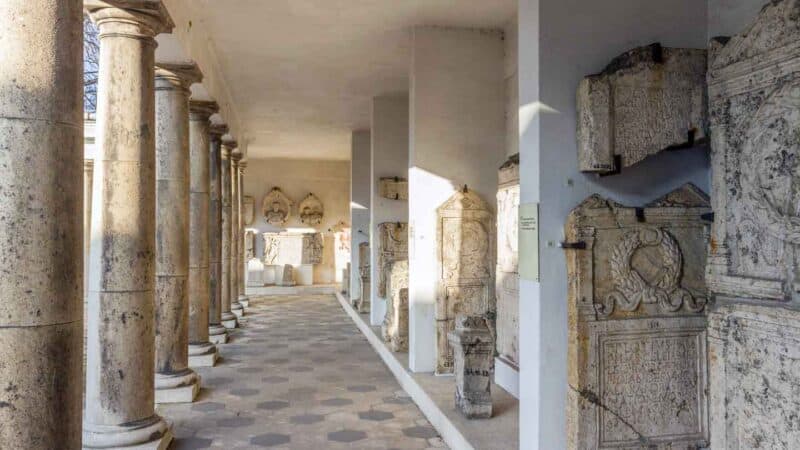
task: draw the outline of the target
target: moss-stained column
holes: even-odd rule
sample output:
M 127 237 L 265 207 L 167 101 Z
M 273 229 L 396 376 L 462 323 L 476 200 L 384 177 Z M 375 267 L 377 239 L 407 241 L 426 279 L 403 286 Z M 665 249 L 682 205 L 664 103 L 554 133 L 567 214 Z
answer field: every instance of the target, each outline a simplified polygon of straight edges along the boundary
M 0 6 L 0 272 L 0 448 L 76 448 L 80 445 L 82 332 L 82 163 L 83 159 L 81 50 L 82 46 L 82 2 L 73 0 L 2 0 Z
M 245 240 L 246 233 L 245 230 L 246 224 L 245 224 L 243 203 L 244 199 L 244 172 L 247 166 L 247 161 L 240 161 L 238 174 L 239 180 L 239 230 L 240 236 L 238 240 L 239 247 L 239 275 L 238 279 L 239 283 L 239 294 L 238 301 L 245 309 L 249 307 L 249 298 L 246 294 L 246 286 L 247 260 Z
M 188 366 L 188 336 L 189 316 L 188 293 L 189 249 L 189 114 L 188 100 L 191 85 L 203 78 L 195 64 L 179 64 L 157 63 L 155 73 L 156 126 L 156 314 L 155 359 L 156 363 L 155 384 L 155 403 L 180 403 L 193 401 L 199 390 L 199 377 Z
M 209 314 L 210 284 L 209 253 L 209 187 L 210 183 L 209 172 L 209 117 L 219 110 L 216 102 L 200 101 L 191 101 L 189 105 L 190 116 L 189 131 L 190 162 L 189 225 L 189 272 L 188 283 L 189 305 L 189 330 L 188 337 L 189 367 L 213 366 L 217 358 L 217 347 L 209 341 Z
M 228 130 L 226 125 L 212 125 L 210 129 L 210 143 L 208 151 L 209 167 L 209 266 L 210 279 L 209 292 L 209 340 L 215 344 L 223 344 L 227 342 L 227 330 L 222 324 L 222 201 L 221 170 L 222 165 L 221 156 L 222 146 L 221 141 L 222 137 Z
M 231 189 L 231 219 L 230 223 L 231 231 L 231 279 L 230 283 L 231 297 L 231 312 L 240 318 L 244 315 L 244 310 L 243 306 L 239 301 L 240 288 L 239 279 L 241 274 L 242 246 L 241 219 L 240 214 L 241 208 L 239 168 L 239 163 L 242 158 L 242 153 L 237 149 L 230 155 L 231 165 L 230 171 Z
M 231 304 L 233 288 L 232 275 L 232 207 L 231 154 L 238 144 L 234 141 L 222 141 L 220 180 L 221 184 L 222 223 L 221 244 L 222 254 L 221 285 L 222 325 L 229 330 L 237 327 L 237 318 L 231 311 Z
M 88 344 L 83 444 L 84 448 L 108 448 L 112 447 L 165 448 L 171 439 L 168 424 L 154 411 L 155 273 L 155 146 L 154 73 L 155 35 L 172 29 L 173 25 L 165 8 L 156 1 L 105 0 L 85 0 L 84 5 L 99 28 L 100 52 L 98 95 L 98 154 L 95 164 L 92 225 L 93 244 L 90 251 L 87 340 Z

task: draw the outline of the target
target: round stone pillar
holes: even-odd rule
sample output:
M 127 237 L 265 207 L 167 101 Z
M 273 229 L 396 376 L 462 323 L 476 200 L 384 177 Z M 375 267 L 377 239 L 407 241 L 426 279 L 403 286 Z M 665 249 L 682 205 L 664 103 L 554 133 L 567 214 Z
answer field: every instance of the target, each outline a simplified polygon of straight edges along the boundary
M 90 249 L 87 340 L 86 395 L 83 431 L 83 448 L 166 448 L 172 439 L 168 424 L 154 411 L 155 275 L 155 150 L 154 63 L 155 35 L 171 29 L 173 24 L 160 1 L 141 9 L 131 6 L 141 4 L 123 0 L 85 0 L 84 5 L 99 29 L 100 47 L 97 124 L 97 152 L 93 193 L 92 236 L 94 245 Z M 62 270 L 70 265 L 50 264 Z
M 221 155 L 221 178 L 220 176 L 222 199 L 222 227 L 221 240 L 222 258 L 221 281 L 221 300 L 222 310 L 221 317 L 223 326 L 229 330 L 237 327 L 237 317 L 231 312 L 232 286 L 232 212 L 232 199 L 231 162 L 230 157 L 233 150 L 238 144 L 234 141 L 223 141 Z
M 244 315 L 244 310 L 243 305 L 239 303 L 240 287 L 239 280 L 241 273 L 241 262 L 243 258 L 241 253 L 242 247 L 241 219 L 240 214 L 241 207 L 239 167 L 239 163 L 242 158 L 242 154 L 237 150 L 230 154 L 231 166 L 231 271 L 231 280 L 230 284 L 231 292 L 231 312 L 239 318 Z
M 0 186 L 0 321 L 0 447 L 20 449 L 59 448 L 78 448 L 81 442 L 82 286 L 82 163 L 83 159 L 82 96 L 82 2 L 74 0 L 2 0 L 0 4 Z
M 188 293 L 189 245 L 189 121 L 188 99 L 190 94 L 189 86 L 203 78 L 195 64 L 173 64 L 157 63 L 155 71 L 156 138 L 156 270 L 155 403 L 177 403 L 192 402 L 199 391 L 199 380 L 197 374 L 188 367 L 188 336 L 189 316 Z
M 189 306 L 189 341 L 188 350 L 190 367 L 214 366 L 217 358 L 217 347 L 209 341 L 209 313 L 210 291 L 209 242 L 209 188 L 210 184 L 209 169 L 209 117 L 218 111 L 216 102 L 200 101 L 191 101 L 189 105 L 190 181 L 189 207 L 190 211 L 189 228 L 189 271 L 188 284 Z
M 209 162 L 209 176 L 210 180 L 209 187 L 209 250 L 210 282 L 209 291 L 210 295 L 209 302 L 209 341 L 215 344 L 223 344 L 227 342 L 227 330 L 222 324 L 222 249 L 221 245 L 222 233 L 222 196 L 221 175 L 222 171 L 221 150 L 221 138 L 228 130 L 226 125 L 215 125 L 210 127 L 210 143 L 208 156 Z
M 247 166 L 247 161 L 239 161 L 239 183 L 240 225 L 239 229 L 241 234 L 239 241 L 240 249 L 240 262 L 239 266 L 240 272 L 239 279 L 239 296 L 238 301 L 245 309 L 249 307 L 249 298 L 246 294 L 246 277 L 248 261 L 246 253 L 246 245 L 245 241 L 246 237 L 244 213 L 243 203 L 244 199 L 244 172 Z

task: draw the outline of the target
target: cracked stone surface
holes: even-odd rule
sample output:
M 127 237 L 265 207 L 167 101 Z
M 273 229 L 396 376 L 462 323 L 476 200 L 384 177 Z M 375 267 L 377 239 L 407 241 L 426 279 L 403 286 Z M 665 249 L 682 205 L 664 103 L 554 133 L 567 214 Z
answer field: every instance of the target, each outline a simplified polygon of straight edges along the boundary
M 231 449 L 420 449 L 447 448 L 435 430 L 405 393 L 333 297 L 328 295 L 253 297 L 241 327 L 231 331 L 231 344 L 219 346 L 221 359 L 217 366 L 197 369 L 201 379 L 201 391 L 195 404 L 160 405 L 157 411 L 172 423 L 176 438 L 172 449 L 226 448 Z

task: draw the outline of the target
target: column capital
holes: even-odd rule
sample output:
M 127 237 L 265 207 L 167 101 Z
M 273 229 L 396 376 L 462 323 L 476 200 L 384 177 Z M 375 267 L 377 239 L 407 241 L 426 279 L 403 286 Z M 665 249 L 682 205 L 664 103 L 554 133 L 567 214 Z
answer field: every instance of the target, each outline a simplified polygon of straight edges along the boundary
M 230 157 L 233 162 L 238 165 L 244 155 L 237 149 L 233 151 L 232 152 L 230 156 Z
M 202 81 L 203 77 L 202 73 L 196 63 L 182 63 L 156 62 L 154 70 L 157 83 L 156 84 L 155 90 L 174 89 L 182 89 L 188 92 L 189 89 L 192 84 Z
M 223 159 L 231 158 L 234 151 L 238 146 L 238 142 L 234 140 L 222 140 L 222 155 Z
M 246 168 L 248 164 L 248 161 L 244 160 L 244 161 L 239 162 L 239 167 L 241 172 L 243 173 Z
M 223 124 L 213 124 L 210 126 L 209 133 L 212 141 L 221 141 L 222 137 L 223 136 L 228 133 L 229 129 L 227 125 Z
M 153 38 L 158 34 L 171 32 L 175 25 L 166 8 L 161 0 L 83 0 L 84 8 L 93 22 L 97 24 L 100 32 L 100 38 L 113 35 L 125 35 L 140 38 Z M 105 25 L 114 25 L 109 28 Z
M 191 100 L 190 98 L 189 105 L 190 120 L 195 121 L 207 121 L 211 116 L 219 111 L 219 107 L 217 103 L 213 101 L 209 101 Z

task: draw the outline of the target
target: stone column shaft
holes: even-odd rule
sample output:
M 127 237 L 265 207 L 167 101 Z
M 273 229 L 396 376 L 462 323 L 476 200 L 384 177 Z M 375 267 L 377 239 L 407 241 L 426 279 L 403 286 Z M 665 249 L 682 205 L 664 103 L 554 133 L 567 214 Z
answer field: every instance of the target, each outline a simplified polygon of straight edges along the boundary
M 209 117 L 219 110 L 215 102 L 191 101 L 190 106 L 190 190 L 189 206 L 190 212 L 189 237 L 189 274 L 188 283 L 189 305 L 189 366 L 214 366 L 217 356 L 217 349 L 209 340 L 210 267 L 209 262 L 209 155 Z
M 232 237 L 231 191 L 232 187 L 231 174 L 231 163 L 230 156 L 237 143 L 233 141 L 224 141 L 222 145 L 221 160 L 221 177 L 220 175 L 222 204 L 221 237 L 222 260 L 221 279 L 221 303 L 222 311 L 221 315 L 222 323 L 225 328 L 231 329 L 237 326 L 236 316 L 231 312 L 232 276 L 232 247 L 231 243 Z
M 241 202 L 239 180 L 239 164 L 242 154 L 237 150 L 230 155 L 231 165 L 230 177 L 231 183 L 231 279 L 230 283 L 231 297 L 231 312 L 241 318 L 244 314 L 244 309 L 239 301 L 240 289 L 239 280 L 241 269 L 242 251 L 241 220 L 240 211 Z
M 3 0 L 0 5 L 0 153 L 0 266 L 2 285 L 0 292 L 0 448 L 76 448 L 80 446 L 82 331 L 82 167 L 83 155 L 81 46 L 82 38 L 82 3 L 74 0 Z
M 249 305 L 249 298 L 246 293 L 246 282 L 247 264 L 246 245 L 245 241 L 246 237 L 244 211 L 243 205 L 244 197 L 244 172 L 247 166 L 247 161 L 240 161 L 238 174 L 239 180 L 239 218 L 240 223 L 239 227 L 240 237 L 238 241 L 240 246 L 240 262 L 239 264 L 240 274 L 238 278 L 239 284 L 239 303 L 246 309 Z
M 172 439 L 168 426 L 154 411 L 155 273 L 155 153 L 154 68 L 155 35 L 174 26 L 162 4 L 153 1 L 151 10 L 136 9 L 126 0 L 85 1 L 83 5 L 99 28 L 100 44 L 97 126 L 98 155 L 95 164 L 92 227 L 93 245 L 90 250 L 87 341 L 86 402 L 83 430 L 83 448 L 101 448 L 135 446 L 165 448 Z
M 189 254 L 189 115 L 188 100 L 190 93 L 189 86 L 203 78 L 195 64 L 175 64 L 157 63 L 155 73 L 156 134 L 156 269 L 155 402 L 161 403 L 192 402 L 199 390 L 199 380 L 197 374 L 188 367 L 188 338 L 189 316 L 188 290 Z
M 222 249 L 221 245 L 222 233 L 222 194 L 221 177 L 222 169 L 221 153 L 222 149 L 221 140 L 228 128 L 224 125 L 215 125 L 210 128 L 209 165 L 209 174 L 210 178 L 209 189 L 209 245 L 210 285 L 209 290 L 210 294 L 209 305 L 209 338 L 212 343 L 219 344 L 227 342 L 227 332 L 222 323 Z

